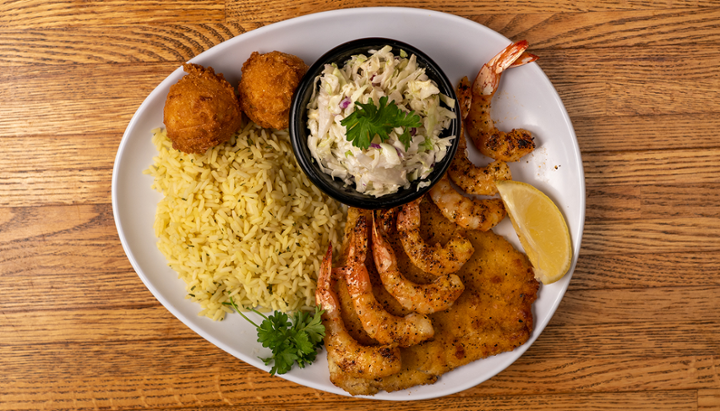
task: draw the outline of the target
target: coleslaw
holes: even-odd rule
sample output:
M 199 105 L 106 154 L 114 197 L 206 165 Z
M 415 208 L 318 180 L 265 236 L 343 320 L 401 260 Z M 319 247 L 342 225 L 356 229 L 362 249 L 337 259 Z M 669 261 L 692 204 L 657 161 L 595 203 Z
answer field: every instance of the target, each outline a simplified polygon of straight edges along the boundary
M 341 68 L 334 64 L 326 64 L 308 104 L 308 126 L 310 133 L 307 142 L 309 150 L 323 172 L 344 181 L 346 185 L 354 185 L 358 192 L 378 197 L 397 192 L 401 188 L 409 188 L 413 182 L 418 181 L 417 189 L 427 186 L 431 183 L 425 180 L 432 172 L 436 163 L 441 161 L 445 156 L 454 136 L 441 137 L 442 130 L 449 127 L 451 122 L 456 116 L 452 110 L 455 100 L 441 93 L 436 83 L 426 75 L 424 68 L 418 66 L 415 54 L 409 56 L 401 49 L 398 56 L 393 54 L 391 46 L 385 46 L 378 50 L 370 50 L 369 56 L 362 54 L 354 55 Z M 374 103 L 377 107 L 383 98 L 405 113 L 413 113 L 420 117 L 419 126 L 406 130 L 401 127 L 392 128 L 386 140 L 378 135 L 371 136 L 368 148 L 361 148 L 349 141 L 346 127 L 340 123 L 360 108 L 360 104 Z M 401 134 L 405 136 L 405 144 L 400 138 Z M 408 132 L 411 137 L 408 144 Z

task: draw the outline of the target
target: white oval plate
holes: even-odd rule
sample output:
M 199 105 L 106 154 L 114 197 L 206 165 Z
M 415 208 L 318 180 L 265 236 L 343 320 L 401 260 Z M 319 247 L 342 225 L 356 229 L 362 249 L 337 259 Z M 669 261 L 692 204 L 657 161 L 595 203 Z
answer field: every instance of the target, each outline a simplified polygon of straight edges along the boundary
M 570 273 L 557 283 L 542 287 L 534 305 L 535 329 L 529 341 L 516 350 L 478 361 L 445 374 L 434 384 L 392 393 L 380 393 L 371 398 L 390 400 L 420 400 L 452 394 L 474 386 L 492 377 L 513 363 L 540 334 L 554 313 L 566 290 L 577 260 L 585 215 L 585 195 L 584 176 L 579 148 L 569 117 L 555 89 L 536 63 L 506 71 L 493 103 L 493 116 L 502 130 L 520 126 L 531 131 L 539 144 L 535 152 L 511 166 L 514 179 L 531 183 L 551 197 L 565 214 L 573 240 L 574 258 Z M 310 65 L 326 51 L 346 41 L 364 37 L 387 37 L 406 42 L 420 48 L 440 65 L 454 84 L 466 75 L 472 79 L 482 65 L 511 42 L 507 38 L 483 26 L 461 17 L 427 10 L 399 8 L 363 8 L 333 11 L 305 16 L 270 25 L 233 38 L 193 58 L 192 62 L 212 67 L 234 85 L 239 81 L 242 65 L 253 51 L 266 52 L 277 50 L 297 55 Z M 183 76 L 182 68 L 177 68 L 144 101 L 130 122 L 119 147 L 113 171 L 112 186 L 113 211 L 121 242 L 132 265 L 144 283 L 157 299 L 180 320 L 207 340 L 234 356 L 263 370 L 270 370 L 257 357 L 268 353 L 257 342 L 254 328 L 238 315 L 229 315 L 224 322 L 216 322 L 197 316 L 200 306 L 185 299 L 184 283 L 167 265 L 164 256 L 156 249 L 153 221 L 160 194 L 151 189 L 152 177 L 142 174 L 153 162 L 156 150 L 151 142 L 151 129 L 163 126 L 163 107 L 169 88 Z M 329 381 L 326 357 L 324 350 L 314 364 L 303 369 L 296 368 L 281 377 L 306 386 L 343 395 L 348 395 Z M 521 249 L 511 224 L 506 219 L 495 230 Z M 471 153 L 471 158 L 481 162 L 477 153 Z

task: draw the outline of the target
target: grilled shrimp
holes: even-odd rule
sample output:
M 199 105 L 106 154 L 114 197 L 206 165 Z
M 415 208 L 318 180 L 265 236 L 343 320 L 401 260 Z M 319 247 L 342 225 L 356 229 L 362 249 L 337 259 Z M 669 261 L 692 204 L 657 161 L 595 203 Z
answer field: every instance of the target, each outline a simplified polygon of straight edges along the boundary
M 490 115 L 490 109 L 492 97 L 497 90 L 502 72 L 507 68 L 525 64 L 537 60 L 537 56 L 525 52 L 529 43 L 524 39 L 507 47 L 488 62 L 482 66 L 472 85 L 472 99 L 467 117 L 465 121 L 468 133 L 476 147 L 485 155 L 496 160 L 509 161 L 515 161 L 534 150 L 535 144 L 531 135 L 528 131 L 521 129 L 515 129 L 507 133 L 500 131 L 496 128 Z
M 395 208 L 378 210 L 373 213 L 373 224 L 377 224 L 378 228 L 382 234 L 386 235 L 396 228 L 396 223 L 397 215 L 400 209 L 399 207 L 393 207 Z
M 403 307 L 411 311 L 426 314 L 447 310 L 464 290 L 464 285 L 458 276 L 453 274 L 439 277 L 430 284 L 417 284 L 405 278 L 398 268 L 396 259 L 393 249 L 384 237 L 385 232 L 380 224 L 373 218 L 372 245 L 374 261 L 378 272 L 385 288 Z
M 444 216 L 455 223 L 464 228 L 485 231 L 489 230 L 500 222 L 507 214 L 501 199 L 483 199 L 483 200 L 466 197 L 459 193 L 451 184 L 447 176 L 443 176 L 429 191 L 432 200 L 439 208 Z
M 365 260 L 367 252 L 368 228 L 367 220 L 364 216 L 359 218 L 353 231 L 348 250 L 348 265 L 338 270 L 344 273 L 350 295 L 357 314 L 367 334 L 382 344 L 393 344 L 403 347 L 408 347 L 419 343 L 433 337 L 434 331 L 431 321 L 427 316 L 414 313 L 409 314 L 404 317 L 398 317 L 388 313 L 385 309 L 376 299 L 373 293 L 368 271 L 365 265 Z
M 322 315 L 323 322 L 327 330 L 324 341 L 328 354 L 328 359 L 346 373 L 356 377 L 369 378 L 383 378 L 401 371 L 400 348 L 386 345 L 378 346 L 363 346 L 350 336 L 346 329 L 341 316 L 339 300 L 333 288 L 333 283 L 335 279 L 332 275 L 332 245 L 329 245 L 328 250 L 320 268 L 316 292 L 316 303 L 325 311 Z
M 451 163 L 447 173 L 451 180 L 464 191 L 470 194 L 487 195 L 493 195 L 497 193 L 497 189 L 495 185 L 495 181 L 506 180 L 512 180 L 510 169 L 503 160 L 497 160 L 485 167 L 479 167 L 474 164 L 468 159 L 467 144 L 461 120 L 460 125 L 459 142 L 458 149 Z M 462 119 L 466 118 L 472 98 L 470 94 L 470 86 L 468 78 L 464 77 L 460 82 L 457 89 L 457 93 Z
M 443 246 L 436 242 L 434 246 L 429 245 L 420 237 L 420 203 L 422 197 L 414 201 L 403 205 L 397 217 L 397 228 L 400 240 L 407 255 L 414 265 L 427 273 L 439 276 L 457 272 L 464 263 L 468 261 L 475 251 L 469 240 L 458 234 L 454 236 Z

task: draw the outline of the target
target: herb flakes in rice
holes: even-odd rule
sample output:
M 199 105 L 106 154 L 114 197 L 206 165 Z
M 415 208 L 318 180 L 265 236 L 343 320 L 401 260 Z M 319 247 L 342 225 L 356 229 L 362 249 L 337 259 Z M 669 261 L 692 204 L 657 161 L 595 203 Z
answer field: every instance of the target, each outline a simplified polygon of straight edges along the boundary
M 173 149 L 164 129 L 153 129 L 153 141 L 159 153 L 152 166 L 144 172 L 154 177 L 153 188 L 163 193 L 164 197 L 158 204 L 154 226 L 159 249 L 165 256 L 169 265 L 186 282 L 187 298 L 200 303 L 200 314 L 219 321 L 232 310 L 225 303 L 230 295 L 239 306 L 284 311 L 311 309 L 315 304 L 315 292 L 317 273 L 328 242 L 339 244 L 342 237 L 345 214 L 341 204 L 327 196 L 311 183 L 297 165 L 287 132 L 265 130 L 250 121 L 226 143 L 217 146 L 202 154 L 186 154 Z

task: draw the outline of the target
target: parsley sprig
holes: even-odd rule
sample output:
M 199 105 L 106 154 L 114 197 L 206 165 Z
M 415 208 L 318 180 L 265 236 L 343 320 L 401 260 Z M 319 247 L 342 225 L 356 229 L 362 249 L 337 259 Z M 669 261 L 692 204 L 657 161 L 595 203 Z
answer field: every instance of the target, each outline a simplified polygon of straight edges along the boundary
M 229 303 L 222 304 L 232 306 L 242 317 L 256 327 L 258 334 L 258 340 L 263 347 L 272 349 L 272 356 L 267 358 L 258 357 L 267 365 L 272 364 L 271 375 L 288 373 L 296 361 L 301 369 L 315 360 L 318 348 L 322 345 L 325 329 L 320 318 L 324 311 L 316 305 L 314 314 L 300 311 L 294 312 L 291 323 L 287 314 L 280 312 L 276 312 L 268 317 L 254 309 L 250 310 L 265 318 L 259 326 L 242 313 L 231 297 Z
M 404 144 L 406 151 L 410 146 L 412 138 L 408 129 L 422 126 L 421 119 L 414 111 L 404 112 L 392 101 L 388 104 L 388 96 L 382 96 L 377 107 L 371 98 L 366 105 L 357 101 L 355 103 L 358 108 L 352 113 L 341 121 L 341 125 L 346 127 L 347 141 L 351 141 L 354 146 L 367 150 L 376 134 L 382 142 L 386 141 L 393 129 L 399 127 L 403 127 L 403 133 L 398 136 L 399 140 Z

